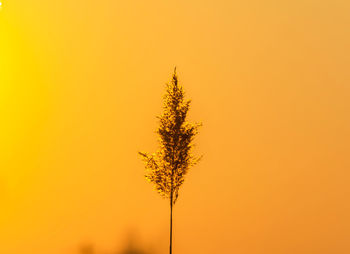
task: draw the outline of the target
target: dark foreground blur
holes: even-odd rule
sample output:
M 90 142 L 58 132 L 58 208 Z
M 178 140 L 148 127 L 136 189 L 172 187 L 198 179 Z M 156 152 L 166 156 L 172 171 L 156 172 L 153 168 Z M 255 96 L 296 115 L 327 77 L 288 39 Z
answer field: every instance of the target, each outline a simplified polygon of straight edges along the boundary
M 101 251 L 97 250 L 94 245 L 90 244 L 82 246 L 79 251 L 79 254 L 155 254 L 157 253 L 153 250 L 149 248 L 143 247 L 134 239 L 130 237 L 122 249 L 108 252 L 109 251 Z

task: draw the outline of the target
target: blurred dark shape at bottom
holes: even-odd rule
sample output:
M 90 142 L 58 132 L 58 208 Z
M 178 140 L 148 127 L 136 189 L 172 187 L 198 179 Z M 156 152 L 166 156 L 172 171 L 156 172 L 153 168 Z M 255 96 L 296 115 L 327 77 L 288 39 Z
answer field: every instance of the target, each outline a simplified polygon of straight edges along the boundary
M 125 244 L 123 248 L 120 250 L 113 251 L 109 252 L 102 252 L 96 251 L 93 245 L 92 244 L 88 244 L 81 246 L 79 254 L 155 254 L 155 252 L 150 248 L 141 247 L 141 246 L 137 241 L 132 235 L 129 235 L 128 239 Z
M 142 249 L 137 243 L 135 239 L 136 238 L 129 238 L 129 239 L 126 244 L 122 251 L 113 253 L 114 254 L 150 254 L 150 252 L 148 252 Z
M 95 254 L 95 251 L 93 245 L 89 245 L 91 244 L 87 245 L 83 245 L 80 249 L 80 254 Z

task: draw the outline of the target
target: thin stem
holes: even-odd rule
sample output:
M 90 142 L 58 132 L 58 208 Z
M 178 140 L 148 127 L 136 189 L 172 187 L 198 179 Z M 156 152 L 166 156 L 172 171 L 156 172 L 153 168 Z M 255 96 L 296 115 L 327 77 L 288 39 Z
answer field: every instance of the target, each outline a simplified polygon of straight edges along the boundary
M 170 204 L 170 252 L 168 253 L 172 254 L 172 216 L 173 200 L 173 196 L 171 193 Z

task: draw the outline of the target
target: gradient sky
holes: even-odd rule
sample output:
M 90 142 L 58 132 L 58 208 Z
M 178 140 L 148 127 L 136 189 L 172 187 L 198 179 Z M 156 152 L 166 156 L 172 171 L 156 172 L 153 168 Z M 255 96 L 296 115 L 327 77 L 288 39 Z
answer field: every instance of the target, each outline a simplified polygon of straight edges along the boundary
M 204 155 L 203 161 L 189 172 L 174 211 L 174 253 L 299 254 L 350 254 L 350 169 L 350 2 L 343 0 L 246 1 L 168 0 L 129 1 L 109 0 L 65 0 L 57 1 L 35 0 L 4 0 L 0 14 L 0 254 L 74 254 L 83 243 L 91 243 L 104 251 L 120 249 L 132 234 L 144 248 L 152 249 L 157 253 L 166 253 L 168 246 L 169 203 L 159 196 L 143 178 L 144 169 L 137 150 L 156 150 L 156 115 L 160 115 L 165 82 L 169 81 L 175 64 L 178 69 L 179 78 L 192 102 L 190 120 L 204 122 L 197 140 L 197 153 Z

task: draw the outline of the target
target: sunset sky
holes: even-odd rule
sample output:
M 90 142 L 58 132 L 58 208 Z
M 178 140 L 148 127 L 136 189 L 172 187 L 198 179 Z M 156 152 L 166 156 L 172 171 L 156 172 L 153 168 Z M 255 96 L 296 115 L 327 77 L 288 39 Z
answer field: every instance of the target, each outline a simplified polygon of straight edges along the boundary
M 174 209 L 174 254 L 349 254 L 350 247 L 350 1 L 340 0 L 235 1 L 231 0 L 152 0 L 144 1 L 94 0 L 2 0 L 0 14 L 0 254 L 76 254 L 82 244 L 92 244 L 104 253 L 122 249 L 130 241 L 157 254 L 168 252 L 169 202 L 161 198 L 144 179 L 144 165 L 136 153 L 140 150 L 152 151 L 157 148 L 156 136 L 157 118 L 162 108 L 162 96 L 175 66 L 188 98 L 192 99 L 189 120 L 203 122 L 196 143 L 196 154 L 204 154 L 203 160 L 189 172 Z

